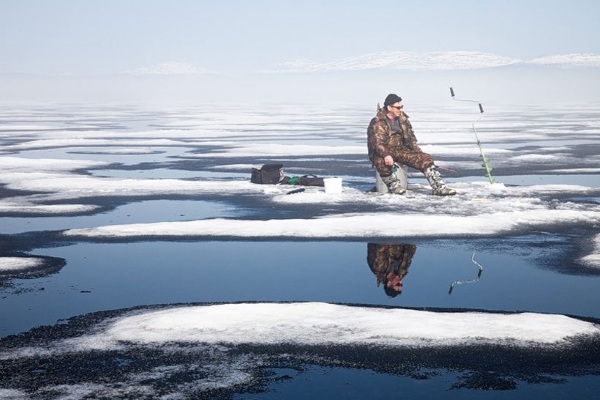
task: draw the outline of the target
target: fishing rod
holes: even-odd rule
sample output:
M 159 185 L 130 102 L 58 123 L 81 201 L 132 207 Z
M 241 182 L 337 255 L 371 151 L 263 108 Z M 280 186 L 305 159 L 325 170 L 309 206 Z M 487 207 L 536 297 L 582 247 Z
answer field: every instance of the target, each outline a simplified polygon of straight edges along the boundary
M 455 286 L 463 284 L 470 284 L 478 282 L 480 280 L 483 270 L 483 266 L 476 261 L 474 257 L 476 253 L 473 253 L 471 261 L 476 265 L 478 266 L 479 270 L 477 277 L 473 279 L 469 280 L 459 280 L 452 282 L 452 283 L 449 289 L 449 294 L 452 294 L 452 292 Z
M 472 102 L 477 103 L 480 111 L 481 116 L 472 122 L 472 126 L 477 142 L 477 143 L 483 162 L 482 166 L 486 169 L 486 176 L 489 180 L 491 185 L 495 180 L 492 175 L 492 168 L 489 164 L 489 159 L 485 155 L 475 126 L 476 122 L 480 121 L 484 116 L 483 115 L 484 111 L 482 105 L 479 101 L 466 99 L 456 99 L 454 91 L 452 87 L 450 87 L 450 92 L 452 97 L 454 101 Z

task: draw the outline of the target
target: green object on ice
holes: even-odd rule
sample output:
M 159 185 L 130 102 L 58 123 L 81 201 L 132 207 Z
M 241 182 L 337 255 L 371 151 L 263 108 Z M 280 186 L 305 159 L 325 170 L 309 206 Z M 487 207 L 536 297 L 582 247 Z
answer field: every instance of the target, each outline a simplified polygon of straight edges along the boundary
M 495 180 L 492 175 L 492 168 L 489 164 L 489 160 L 485 155 L 476 131 L 475 123 L 484 117 L 481 117 L 473 121 L 472 125 L 473 129 L 477 142 L 477 143 L 483 162 L 482 166 L 485 168 L 486 172 L 485 176 L 489 179 L 491 185 Z M 473 102 L 478 103 L 479 110 L 481 115 L 484 111 L 481 103 L 475 100 L 459 99 L 455 98 L 455 94 L 452 87 L 450 87 L 450 92 L 453 100 L 460 101 Z
M 495 179 L 492 175 L 492 168 L 489 164 L 489 160 L 488 159 L 485 155 L 476 131 L 475 124 L 479 119 L 475 121 L 474 121 L 472 126 L 476 137 L 477 143 L 483 162 L 482 166 L 485 168 L 486 172 L 485 176 L 489 179 L 490 184 L 494 183 Z M 483 109 L 480 103 L 479 106 L 481 113 L 483 113 Z

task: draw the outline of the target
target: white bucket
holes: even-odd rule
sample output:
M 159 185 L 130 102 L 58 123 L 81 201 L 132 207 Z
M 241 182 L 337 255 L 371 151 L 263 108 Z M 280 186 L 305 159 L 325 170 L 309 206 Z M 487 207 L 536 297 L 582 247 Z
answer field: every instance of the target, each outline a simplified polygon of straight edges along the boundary
M 325 192 L 328 194 L 337 194 L 342 193 L 342 178 L 336 178 L 338 177 L 334 178 L 324 178 L 324 182 Z

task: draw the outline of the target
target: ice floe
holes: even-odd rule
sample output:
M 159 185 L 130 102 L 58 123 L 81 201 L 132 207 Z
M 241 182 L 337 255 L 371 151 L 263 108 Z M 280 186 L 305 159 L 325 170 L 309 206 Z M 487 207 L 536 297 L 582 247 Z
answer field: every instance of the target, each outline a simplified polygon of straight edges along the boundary
M 353 306 L 309 302 L 305 303 L 243 303 L 174 307 L 161 310 L 138 311 L 102 322 L 84 335 L 54 343 L 51 347 L 41 348 L 30 347 L 0 352 L 0 359 L 5 360 L 42 354 L 119 349 L 128 344 L 190 343 L 239 345 L 246 344 L 275 346 L 280 344 L 409 347 L 463 346 L 469 344 L 483 344 L 513 347 L 550 346 L 570 346 L 574 339 L 586 338 L 596 340 L 600 337 L 600 327 L 593 323 L 562 315 L 529 313 L 445 312 Z
M 45 262 L 42 258 L 24 257 L 0 257 L 0 274 L 3 272 L 16 272 L 42 266 Z
M 146 313 L 117 320 L 111 324 L 99 335 L 82 339 L 80 345 L 85 348 L 95 347 L 108 339 L 114 343 L 134 341 L 146 343 L 172 341 L 239 344 L 252 343 L 273 345 L 281 343 L 324 344 L 365 344 L 396 346 L 435 346 L 465 344 L 470 342 L 505 343 L 520 345 L 566 343 L 567 339 L 582 335 L 599 335 L 600 329 L 596 325 L 564 316 L 528 313 L 514 314 L 467 313 L 445 313 L 398 309 L 384 309 L 353 307 L 321 303 L 296 303 L 292 304 L 238 304 L 191 307 Z

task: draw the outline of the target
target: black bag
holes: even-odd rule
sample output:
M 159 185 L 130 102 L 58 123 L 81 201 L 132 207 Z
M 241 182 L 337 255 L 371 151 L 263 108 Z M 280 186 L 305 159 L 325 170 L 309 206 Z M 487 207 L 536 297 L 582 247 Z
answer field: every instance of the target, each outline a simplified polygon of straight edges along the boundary
M 319 186 L 323 187 L 324 185 L 324 178 L 321 178 L 314 175 L 303 175 L 305 176 L 301 176 L 298 180 L 298 185 L 309 186 Z
M 251 181 L 252 183 L 263 184 L 278 184 L 283 180 L 284 176 L 283 169 L 282 171 L 283 164 L 264 164 L 260 169 L 252 168 Z

